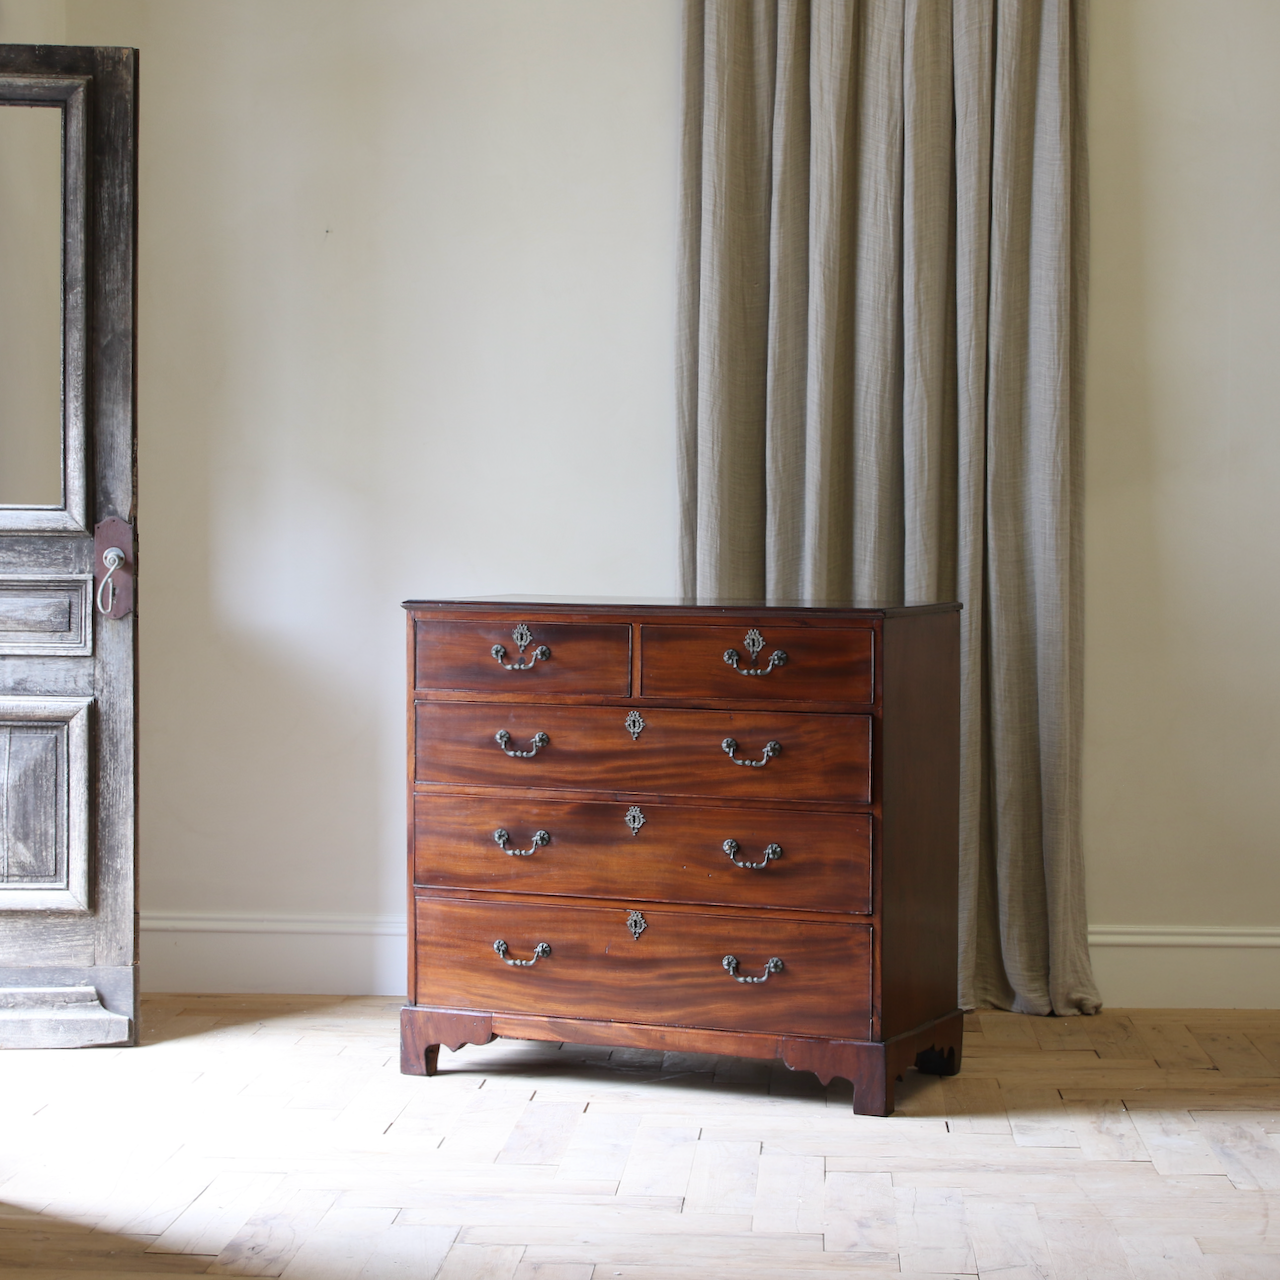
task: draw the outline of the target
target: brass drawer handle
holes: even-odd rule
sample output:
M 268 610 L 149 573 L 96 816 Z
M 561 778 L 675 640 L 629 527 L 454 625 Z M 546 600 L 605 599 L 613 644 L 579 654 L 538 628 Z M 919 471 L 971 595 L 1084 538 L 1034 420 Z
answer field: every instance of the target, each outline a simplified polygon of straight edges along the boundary
M 551 656 L 551 650 L 545 645 L 538 645 L 527 661 L 523 657 L 514 663 L 509 664 L 504 661 L 507 651 L 503 645 L 495 644 L 491 650 L 491 654 L 504 669 L 511 671 L 526 671 L 532 669 L 537 661 L 548 661 Z M 521 655 L 534 638 L 526 623 L 521 622 L 511 633 Z
M 764 767 L 770 759 L 780 754 L 782 747 L 780 743 L 775 740 L 768 741 L 764 748 L 762 760 L 743 760 L 737 759 L 735 754 L 739 748 L 736 740 L 727 736 L 722 742 L 722 748 L 735 764 L 743 766 L 757 768 Z
M 771 974 L 780 972 L 784 967 L 783 959 L 777 957 L 772 957 L 766 962 L 764 974 L 758 977 L 739 975 L 737 971 L 740 962 L 734 955 L 726 955 L 722 962 L 723 967 L 738 983 L 757 984 L 765 982 Z
M 501 644 L 495 644 L 491 650 L 493 656 L 503 668 L 509 671 L 524 671 L 532 669 L 538 660 L 546 661 L 550 659 L 551 653 L 548 647 L 544 645 L 538 646 L 532 653 L 527 661 L 524 660 L 509 664 L 504 661 L 506 650 Z
M 736 856 L 740 848 L 737 842 L 731 838 L 723 842 L 723 850 L 735 866 L 746 869 L 757 870 L 766 868 L 770 861 L 783 857 L 783 848 L 775 843 L 771 843 L 764 849 L 762 861 L 756 862 L 740 862 Z
M 745 667 L 739 666 L 740 656 L 736 649 L 730 648 L 723 653 L 723 661 L 740 674 L 750 676 L 760 676 L 768 674 L 774 667 L 783 667 L 789 659 L 785 651 L 779 649 L 772 653 L 766 666 L 762 668 L 757 666 Z M 751 628 L 746 635 L 744 643 L 754 664 L 765 643 L 763 636 L 757 629 Z
M 787 654 L 781 650 L 775 650 L 770 656 L 768 663 L 765 667 L 739 667 L 740 656 L 735 649 L 730 648 L 723 653 L 723 661 L 740 674 L 747 676 L 761 676 L 766 675 L 775 667 L 783 667 L 787 661 Z
M 535 832 L 532 838 L 532 847 L 526 850 L 514 849 L 506 846 L 510 836 L 506 829 L 498 828 L 493 832 L 493 838 L 500 848 L 510 856 L 527 857 L 533 855 L 539 847 L 547 845 L 551 838 L 549 833 L 543 829 Z
M 549 745 L 550 739 L 545 733 L 538 732 L 531 738 L 532 750 L 526 751 L 511 750 L 507 747 L 511 740 L 511 735 L 505 729 L 498 731 L 495 735 L 495 740 L 508 757 L 517 758 L 530 758 L 537 755 L 541 749 Z
M 507 954 L 508 946 L 504 940 L 494 940 L 493 950 L 506 964 L 515 967 L 532 967 L 538 959 L 551 956 L 551 949 L 548 943 L 540 942 L 535 946 L 533 958 L 529 960 L 524 960 L 509 958 Z

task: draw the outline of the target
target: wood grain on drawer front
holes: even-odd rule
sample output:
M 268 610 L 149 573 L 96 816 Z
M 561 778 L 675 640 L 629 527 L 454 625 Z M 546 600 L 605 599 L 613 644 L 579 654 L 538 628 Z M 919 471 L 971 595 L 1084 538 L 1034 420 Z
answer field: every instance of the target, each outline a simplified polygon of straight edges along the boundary
M 677 698 L 731 698 L 746 701 L 782 700 L 872 703 L 874 632 L 869 628 L 785 628 L 764 623 L 754 628 L 746 622 L 732 626 L 645 625 L 641 629 L 641 694 L 646 697 Z M 754 658 L 750 652 L 746 636 L 753 629 L 764 643 Z M 730 649 L 737 653 L 737 668 L 724 660 Z M 775 653 L 785 655 L 785 660 L 774 660 Z
M 522 796 L 486 797 L 418 794 L 415 798 L 415 883 L 427 886 L 588 897 L 631 896 L 648 900 L 857 913 L 871 912 L 871 818 L 867 815 L 603 802 L 534 801 Z M 757 869 L 735 865 L 723 847 L 727 839 L 737 842 L 736 863 L 765 863 Z M 766 859 L 765 849 L 778 846 L 782 855 Z M 501 845 L 494 837 L 499 830 L 507 834 Z
M 585 790 L 691 796 L 868 803 L 870 798 L 871 718 L 864 715 L 710 711 L 645 707 L 642 712 L 620 708 L 471 703 L 419 702 L 416 706 L 416 781 L 423 783 Z M 735 757 L 728 755 L 721 744 L 729 737 L 738 744 Z M 511 758 L 505 751 L 535 751 L 529 758 Z M 765 759 L 768 743 L 779 743 L 780 753 Z M 501 730 L 510 735 L 505 749 L 495 738 Z M 735 760 L 766 761 L 761 768 L 739 763 Z M 546 735 L 548 744 L 537 748 L 538 734 Z
M 630 627 L 622 624 L 600 624 L 531 622 L 526 624 L 516 615 L 463 621 L 417 619 L 415 625 L 415 685 L 420 689 L 531 694 L 569 693 L 628 696 L 630 691 Z M 500 658 L 493 655 L 495 645 L 506 651 Z M 518 632 L 521 625 L 527 625 L 529 636 Z
M 869 1036 L 871 1001 L 871 929 L 864 924 L 800 922 L 750 916 L 643 911 L 645 929 L 634 939 L 628 928 L 629 904 L 582 908 L 420 897 L 416 900 L 418 1003 L 441 1007 L 693 1026 L 722 1029 L 859 1039 Z M 761 983 L 738 983 L 722 965 L 725 955 L 737 956 L 741 976 L 761 977 L 770 958 L 780 957 L 784 967 Z M 551 953 L 528 967 L 509 966 L 493 949 L 496 940 L 506 941 L 509 959 L 531 960 L 539 943 L 549 945 Z

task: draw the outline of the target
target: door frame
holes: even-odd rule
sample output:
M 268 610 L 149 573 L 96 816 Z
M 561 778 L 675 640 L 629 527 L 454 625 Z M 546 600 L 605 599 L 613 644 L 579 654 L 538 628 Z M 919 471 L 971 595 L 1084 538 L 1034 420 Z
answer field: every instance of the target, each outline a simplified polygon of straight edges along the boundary
M 114 517 L 133 528 L 136 514 L 136 436 L 137 50 L 125 48 L 1 45 L 0 103 L 60 104 L 63 111 L 63 352 L 63 502 L 61 507 L 0 506 L 0 578 L 6 582 L 77 581 L 94 589 L 107 573 L 94 546 L 94 527 Z M 66 713 L 87 764 L 82 827 L 88 847 L 83 886 L 75 885 L 77 901 L 0 912 L 0 1001 L 15 1009 L 36 1008 L 47 992 L 51 1023 L 96 1022 L 98 1029 L 78 1043 L 135 1043 L 137 1032 L 137 611 L 118 608 L 81 620 L 90 654 L 11 653 L 0 657 L 0 691 L 6 703 L 43 708 L 50 723 Z M 129 560 L 120 573 L 136 574 L 136 538 L 127 537 Z M 72 1047 L 77 1037 L 68 1032 L 48 1043 Z

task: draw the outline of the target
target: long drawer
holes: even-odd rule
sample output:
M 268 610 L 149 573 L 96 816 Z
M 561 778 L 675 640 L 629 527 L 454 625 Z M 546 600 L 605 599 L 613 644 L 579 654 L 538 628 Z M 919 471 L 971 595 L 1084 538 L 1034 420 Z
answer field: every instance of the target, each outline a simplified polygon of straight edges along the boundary
M 587 790 L 684 796 L 868 803 L 871 795 L 871 717 L 864 715 L 707 711 L 661 708 L 634 709 L 506 704 L 420 702 L 416 704 L 415 777 L 419 783 Z
M 641 694 L 653 698 L 719 698 L 756 701 L 821 701 L 870 704 L 874 698 L 873 665 L 874 632 L 868 627 L 846 628 L 777 627 L 764 622 L 761 627 L 736 626 L 644 625 L 641 629 Z
M 792 908 L 851 913 L 871 911 L 871 820 L 868 815 L 604 802 L 533 801 L 517 794 L 499 797 L 418 794 L 414 806 L 414 876 L 417 885 L 586 897 L 630 896 L 649 900 L 764 908 Z
M 451 1008 L 855 1039 L 869 1037 L 871 1006 L 871 928 L 866 924 L 801 922 L 749 916 L 644 911 L 638 914 L 625 903 L 605 907 L 564 907 L 419 896 L 416 900 L 418 1003 Z
M 627 696 L 630 691 L 630 629 L 629 625 L 551 622 L 525 623 L 519 619 L 483 617 L 466 621 L 417 619 L 414 632 L 414 687 L 426 689 L 543 695 L 564 693 Z

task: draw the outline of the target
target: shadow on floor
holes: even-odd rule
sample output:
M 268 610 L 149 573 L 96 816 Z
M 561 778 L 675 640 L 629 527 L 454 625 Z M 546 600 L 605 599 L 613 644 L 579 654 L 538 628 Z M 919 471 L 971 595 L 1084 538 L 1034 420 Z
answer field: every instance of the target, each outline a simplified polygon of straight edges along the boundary
M 441 1050 L 439 1073 L 457 1073 L 492 1079 L 570 1082 L 617 1086 L 631 1083 L 686 1093 L 709 1092 L 722 1096 L 810 1099 L 829 1106 L 852 1107 L 853 1091 L 849 1081 L 835 1078 L 825 1087 L 812 1072 L 792 1070 L 779 1060 L 746 1059 L 715 1055 L 562 1043 L 498 1039 L 485 1046 L 466 1046 L 454 1053 Z M 912 1067 L 897 1086 L 897 1111 L 902 1114 L 945 1117 L 946 1110 L 936 1076 L 923 1075 Z
M 146 1274 L 204 1274 L 217 1259 L 213 1255 L 147 1253 L 154 1241 L 152 1237 L 135 1237 L 96 1229 L 92 1224 L 70 1221 L 23 1206 L 0 1202 L 0 1271 L 21 1269 L 31 1274 L 50 1271 Z

